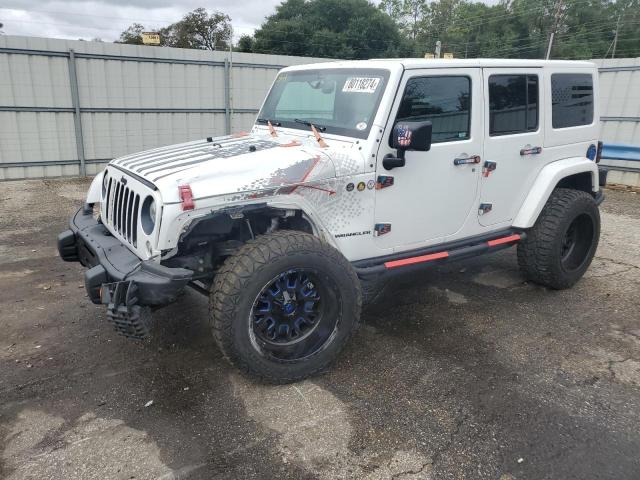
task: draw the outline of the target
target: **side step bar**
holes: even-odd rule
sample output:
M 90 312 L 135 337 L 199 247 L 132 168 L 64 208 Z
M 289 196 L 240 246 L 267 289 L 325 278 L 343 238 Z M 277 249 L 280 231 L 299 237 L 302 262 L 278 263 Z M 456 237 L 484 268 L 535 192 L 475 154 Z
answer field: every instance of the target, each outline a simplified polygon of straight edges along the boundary
M 525 232 L 507 232 L 499 237 L 484 239 L 476 239 L 466 244 L 452 243 L 449 248 L 445 245 L 434 247 L 430 251 L 419 254 L 415 252 L 405 252 L 406 256 L 399 258 L 393 258 L 374 264 L 364 261 L 369 265 L 363 265 L 359 262 L 354 262 L 354 267 L 359 277 L 364 280 L 387 273 L 405 272 L 419 268 L 461 259 L 468 258 L 486 253 L 490 253 L 510 247 L 527 237 Z

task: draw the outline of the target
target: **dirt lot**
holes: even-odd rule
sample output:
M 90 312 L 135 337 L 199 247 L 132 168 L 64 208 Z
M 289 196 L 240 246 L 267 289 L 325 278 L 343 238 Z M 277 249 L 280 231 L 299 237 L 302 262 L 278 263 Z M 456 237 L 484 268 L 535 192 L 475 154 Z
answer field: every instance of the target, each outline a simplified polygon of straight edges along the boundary
M 596 260 L 585 278 L 571 291 L 555 292 L 523 282 L 516 268 L 514 250 L 433 270 L 392 285 L 380 301 L 365 312 L 362 327 L 336 366 L 326 375 L 293 386 L 263 386 L 239 374 L 222 359 L 208 332 L 205 298 L 191 291 L 178 303 L 157 313 L 154 338 L 139 344 L 117 335 L 106 321 L 105 310 L 88 302 L 83 289 L 81 266 L 59 261 L 54 239 L 82 198 L 87 182 L 67 180 L 0 183 L 0 478 L 11 479 L 200 479 L 225 478 L 492 479 L 640 479 L 640 194 L 609 191 L 603 209 L 603 233 Z

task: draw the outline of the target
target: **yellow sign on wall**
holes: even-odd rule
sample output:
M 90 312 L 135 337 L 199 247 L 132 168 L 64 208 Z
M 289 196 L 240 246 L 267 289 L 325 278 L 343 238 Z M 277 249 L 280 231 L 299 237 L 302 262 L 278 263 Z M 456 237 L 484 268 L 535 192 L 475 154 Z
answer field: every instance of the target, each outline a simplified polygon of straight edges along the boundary
M 454 57 L 453 53 L 444 53 L 443 56 L 444 59 L 453 59 Z
M 424 58 L 427 59 L 434 59 L 435 57 L 436 56 L 432 53 L 425 53 Z
M 144 32 L 146 33 L 142 33 L 142 36 L 143 44 L 148 45 L 160 45 L 160 36 L 158 33 L 148 32 Z

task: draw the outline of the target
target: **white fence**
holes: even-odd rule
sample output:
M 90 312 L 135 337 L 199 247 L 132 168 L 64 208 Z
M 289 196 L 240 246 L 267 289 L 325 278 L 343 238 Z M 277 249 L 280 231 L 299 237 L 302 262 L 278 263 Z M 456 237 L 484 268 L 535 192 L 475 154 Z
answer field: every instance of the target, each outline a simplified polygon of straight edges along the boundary
M 600 98 L 602 130 L 601 136 L 606 143 L 619 143 L 635 145 L 640 145 L 640 58 L 619 59 L 593 60 L 599 67 L 600 75 Z
M 249 128 L 277 71 L 284 66 L 322 61 L 316 58 L 205 51 L 25 37 L 0 36 L 0 179 L 47 177 L 93 174 L 114 157 L 159 146 L 228 133 Z M 595 60 L 601 67 L 601 87 L 603 139 L 608 142 L 640 144 L 640 59 Z

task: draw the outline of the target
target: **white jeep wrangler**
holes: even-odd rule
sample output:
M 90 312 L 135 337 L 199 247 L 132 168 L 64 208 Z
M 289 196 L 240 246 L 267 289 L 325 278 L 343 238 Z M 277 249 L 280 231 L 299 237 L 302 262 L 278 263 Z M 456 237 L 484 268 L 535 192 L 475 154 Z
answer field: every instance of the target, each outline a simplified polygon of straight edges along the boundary
M 139 339 L 148 333 L 150 309 L 173 302 L 188 285 L 210 296 L 210 320 L 215 340 L 228 359 L 246 371 L 275 382 L 296 381 L 326 368 L 342 349 L 358 323 L 362 302 L 372 297 L 389 275 L 518 245 L 518 261 L 527 279 L 557 290 L 572 286 L 584 273 L 594 256 L 600 233 L 599 205 L 607 172 L 599 172 L 598 72 L 594 64 L 588 62 L 495 60 L 431 60 L 409 59 L 337 62 L 285 68 L 278 75 L 251 131 L 156 149 L 115 159 L 93 181 L 85 204 L 71 220 L 71 228 L 57 238 L 61 258 L 86 265 L 86 289 L 93 302 L 106 304 L 108 316 L 120 332 Z

